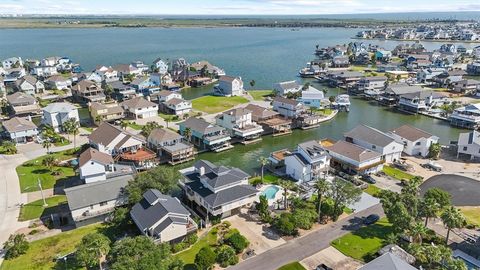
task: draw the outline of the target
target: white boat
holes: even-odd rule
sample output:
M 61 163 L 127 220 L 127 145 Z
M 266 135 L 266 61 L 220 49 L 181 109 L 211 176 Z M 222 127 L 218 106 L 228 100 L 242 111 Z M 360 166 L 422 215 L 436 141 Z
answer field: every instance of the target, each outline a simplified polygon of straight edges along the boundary
M 340 110 L 338 111 L 344 110 L 348 112 L 351 104 L 349 99 L 349 95 L 345 94 L 341 94 L 343 95 L 339 95 L 335 98 L 335 102 L 332 104 L 336 109 Z

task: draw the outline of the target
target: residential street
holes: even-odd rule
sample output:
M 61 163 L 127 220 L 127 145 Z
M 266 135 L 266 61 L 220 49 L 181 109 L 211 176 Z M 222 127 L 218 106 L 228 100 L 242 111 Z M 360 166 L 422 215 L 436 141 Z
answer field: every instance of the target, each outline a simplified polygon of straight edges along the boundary
M 237 270 L 274 270 L 292 261 L 300 261 L 330 246 L 330 242 L 337 238 L 360 228 L 362 223 L 362 217 L 365 217 L 371 214 L 378 214 L 382 216 L 384 213 L 381 205 L 379 204 L 360 212 L 356 213 L 345 219 L 337 222 L 329 226 L 288 242 L 285 244 L 242 262 L 228 269 Z

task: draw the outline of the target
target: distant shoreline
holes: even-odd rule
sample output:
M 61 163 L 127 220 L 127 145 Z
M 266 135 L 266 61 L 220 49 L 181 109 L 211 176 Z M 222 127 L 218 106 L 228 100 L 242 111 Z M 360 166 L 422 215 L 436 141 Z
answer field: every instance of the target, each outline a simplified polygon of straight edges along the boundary
M 458 40 L 446 39 L 442 40 L 418 39 L 402 39 L 390 38 L 386 39 L 376 38 L 365 38 L 357 37 L 353 37 L 350 39 L 367 40 L 373 40 L 392 41 L 396 41 L 415 42 L 432 42 L 443 43 L 447 42 L 458 43 L 469 43 L 473 44 L 480 43 L 480 40 L 473 40 L 475 41 L 469 40 Z

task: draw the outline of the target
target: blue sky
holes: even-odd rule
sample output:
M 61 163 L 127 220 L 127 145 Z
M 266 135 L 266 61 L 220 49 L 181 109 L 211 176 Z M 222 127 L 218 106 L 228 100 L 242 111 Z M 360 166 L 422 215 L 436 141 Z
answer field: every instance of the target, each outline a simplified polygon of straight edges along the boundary
M 409 12 L 434 11 L 480 11 L 480 0 L 348 0 L 229 0 L 137 0 L 133 1 L 115 0 L 0 0 L 0 14 L 203 14 L 207 15 L 220 14 L 331 14 Z

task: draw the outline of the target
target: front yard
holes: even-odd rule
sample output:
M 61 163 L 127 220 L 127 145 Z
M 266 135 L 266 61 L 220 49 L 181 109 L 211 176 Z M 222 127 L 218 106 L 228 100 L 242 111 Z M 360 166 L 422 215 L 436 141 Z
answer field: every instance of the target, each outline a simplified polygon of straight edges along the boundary
M 380 192 L 383 190 L 378 187 L 372 184 L 370 184 L 367 189 L 364 190 L 364 192 L 374 197 L 378 197 Z
M 374 258 L 375 254 L 384 246 L 384 242 L 387 235 L 393 232 L 392 226 L 386 219 L 382 219 L 373 225 L 363 227 L 356 231 L 346 235 L 333 241 L 331 245 L 341 252 L 345 255 L 361 261 L 367 262 Z
M 249 179 L 249 183 L 253 185 L 259 184 L 263 182 L 263 184 L 272 184 L 277 185 L 279 181 L 281 178 L 272 174 L 268 174 L 266 173 L 265 172 L 263 181 L 262 182 L 261 176 L 254 177 Z
M 231 97 L 213 96 L 204 96 L 199 98 L 192 100 L 193 109 L 211 114 L 214 113 L 218 113 L 223 111 L 228 110 L 240 104 L 248 103 L 248 100 L 246 98 L 238 96 Z
M 263 101 L 265 98 L 273 95 L 273 90 L 252 90 L 247 92 L 255 99 L 253 100 Z
M 207 246 L 215 246 L 217 243 L 217 229 L 213 228 L 206 234 L 206 235 L 201 238 L 193 245 L 188 249 L 177 254 L 174 256 L 181 260 L 185 263 L 187 269 L 195 269 L 194 264 L 195 257 L 199 250 Z
M 387 175 L 396 179 L 401 180 L 405 179 L 406 180 L 410 180 L 416 176 L 413 175 L 408 173 L 401 170 L 400 169 L 385 165 L 383 168 L 383 172 Z
M 278 270 L 306 270 L 306 268 L 302 266 L 299 262 L 294 262 L 290 263 L 279 268 Z
M 460 207 L 461 212 L 463 213 L 467 220 L 467 223 L 475 226 L 478 227 L 480 226 L 480 207 Z
M 43 200 L 41 199 L 27 204 L 22 206 L 20 212 L 19 221 L 24 221 L 36 219 L 49 214 L 55 212 L 54 210 L 57 206 L 66 202 L 66 196 L 62 195 L 54 196 L 46 199 L 47 207 L 43 207 Z

